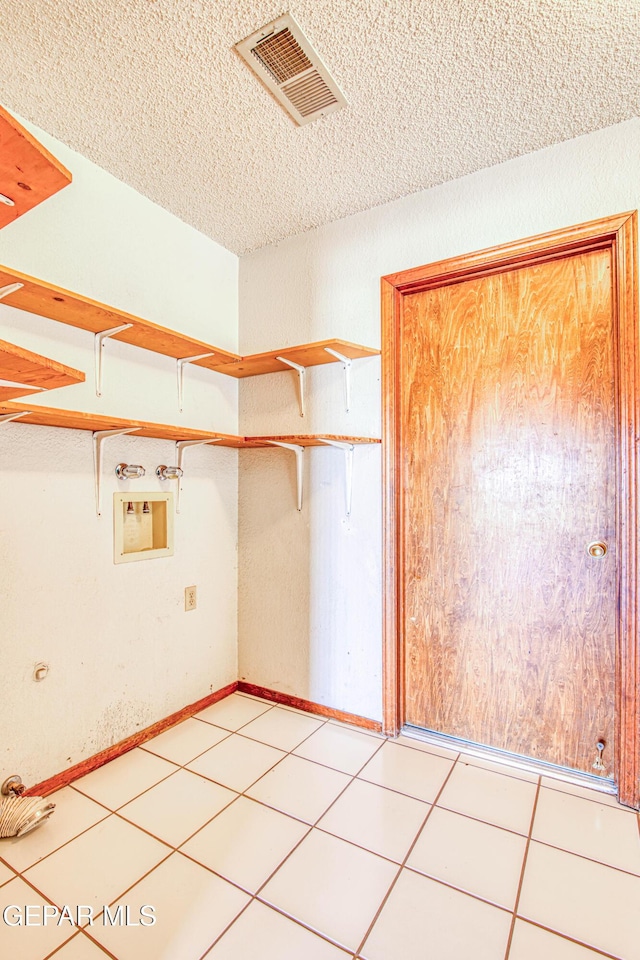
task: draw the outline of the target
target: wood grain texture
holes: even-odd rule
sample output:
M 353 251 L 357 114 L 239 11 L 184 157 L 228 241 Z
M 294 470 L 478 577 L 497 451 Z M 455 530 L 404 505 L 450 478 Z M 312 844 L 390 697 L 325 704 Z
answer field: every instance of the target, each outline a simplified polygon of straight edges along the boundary
M 380 733 L 383 725 L 378 721 L 336 709 L 308 700 L 243 681 L 239 681 L 238 690 L 270 701 L 314 714 L 334 719 Z
M 22 411 L 29 412 L 14 423 L 19 424 L 27 424 L 94 431 L 137 427 L 136 436 L 165 439 L 176 441 L 183 440 L 218 439 L 218 445 L 239 448 L 244 447 L 244 437 L 178 426 L 142 421 L 47 407 L 12 402 L 0 404 L 0 414 Z
M 397 478 L 403 470 L 404 453 L 398 422 L 402 381 L 398 353 L 399 326 L 405 294 L 513 269 L 521 264 L 535 264 L 588 251 L 611 250 L 613 267 L 614 361 L 616 380 L 617 487 L 617 558 L 619 569 L 619 610 L 617 630 L 615 769 L 621 802 L 640 807 L 640 662 L 637 614 L 637 481 L 636 448 L 639 442 L 637 344 L 637 214 L 633 212 L 609 217 L 403 272 L 383 278 L 382 318 L 384 423 L 383 427 L 384 499 L 384 555 L 389 569 L 385 581 L 384 663 L 388 666 L 384 687 L 384 715 L 389 728 L 397 715 L 401 725 L 405 715 L 403 700 L 403 640 L 398 613 L 404 591 L 402 554 L 403 546 L 402 492 Z
M 131 328 L 114 335 L 114 339 L 178 359 L 208 353 L 214 355 L 196 362 L 200 366 L 216 370 L 222 365 L 241 359 L 238 355 L 185 335 L 78 294 L 21 273 L 5 266 L 0 266 L 0 287 L 17 282 L 24 284 L 21 289 L 3 298 L 2 303 L 41 316 L 83 329 L 95 334 L 126 323 L 131 324 Z
M 400 407 L 396 400 L 399 384 L 399 337 L 395 335 L 397 319 L 400 315 L 402 298 L 398 289 L 386 279 L 381 279 L 382 337 L 383 348 L 382 363 L 383 477 L 383 644 L 382 671 L 383 701 L 383 732 L 389 736 L 398 736 L 404 721 L 403 693 L 404 689 L 404 643 L 399 642 L 400 626 L 402 622 L 403 576 L 404 567 L 398 533 L 402 529 L 401 460 L 399 445 L 399 420 Z
M 48 390 L 83 382 L 85 378 L 84 373 L 53 360 L 8 342 L 0 340 L 0 379 L 33 386 L 42 390 Z M 5 385 L 0 387 L 0 402 L 39 391 L 30 390 L 26 388 Z
M 620 577 L 619 593 L 620 598 L 617 688 L 617 739 L 619 795 L 621 802 L 640 809 L 640 640 L 638 618 L 638 481 L 638 458 L 640 439 L 640 418 L 638 405 L 640 396 L 639 378 L 637 224 L 637 212 L 619 228 L 612 248 L 615 268 L 615 299 L 617 323 L 616 358 L 618 377 L 618 490 L 617 516 Z
M 375 438 L 344 435 L 336 435 L 328 434 L 286 435 L 278 435 L 263 437 L 245 437 L 244 446 L 248 448 L 257 448 L 271 446 L 270 441 L 295 444 L 306 447 L 313 446 L 327 446 L 323 442 L 324 439 L 333 440 L 353 444 L 360 444 L 381 443 L 380 438 Z
M 14 206 L 0 205 L 0 229 L 10 223 L 69 184 L 72 179 L 71 173 L 20 124 L 7 111 L 0 107 L 0 192 L 14 201 Z
M 591 770 L 599 738 L 607 742 L 612 765 L 615 697 L 615 526 L 614 387 L 612 344 L 610 252 L 606 250 L 531 266 L 404 296 L 402 333 L 404 478 L 405 500 L 406 722 L 583 771 Z M 585 546 L 597 538 L 609 542 L 612 551 L 602 562 L 588 557 Z
M 305 367 L 340 362 L 337 358 L 328 353 L 326 348 L 330 348 L 350 359 L 356 359 L 379 355 L 379 350 L 338 339 L 334 339 L 284 348 L 264 353 L 246 356 L 235 362 L 222 366 L 219 372 L 239 378 L 279 372 L 291 372 L 291 367 L 276 358 L 282 356 Z
M 113 339 L 178 359 L 208 353 L 212 355 L 196 361 L 195 365 L 237 378 L 241 378 L 276 372 L 291 372 L 291 368 L 276 358 L 281 355 L 304 366 L 310 366 L 339 362 L 337 358 L 328 353 L 325 348 L 329 347 L 351 359 L 355 359 L 379 355 L 379 350 L 339 339 L 334 339 L 295 346 L 243 357 L 78 294 L 21 273 L 5 266 L 0 266 L 0 287 L 17 282 L 24 284 L 21 289 L 3 298 L 4 304 L 83 329 L 95 334 L 125 324 L 131 324 L 130 328 L 114 335 Z
M 235 692 L 238 686 L 237 680 L 230 684 L 179 710 L 165 718 L 85 760 L 31 787 L 25 792 L 25 796 L 47 796 L 129 751 L 137 747 L 204 709 Z
M 359 437 L 327 434 L 317 435 L 286 435 L 270 437 L 244 437 L 174 425 L 162 424 L 77 411 L 46 407 L 28 403 L 4 402 L 0 393 L 0 415 L 26 411 L 25 415 L 15 423 L 94 431 L 135 427 L 137 436 L 165 439 L 176 441 L 218 439 L 217 445 L 242 449 L 265 448 L 270 447 L 269 440 L 306 446 L 324 446 L 323 438 L 356 444 L 381 443 L 380 438 Z
M 529 263 L 540 263 L 544 261 L 591 250 L 612 248 L 628 228 L 629 221 L 633 222 L 636 214 L 633 210 L 618 215 L 587 222 L 520 240 L 420 266 L 385 276 L 385 281 L 402 294 L 457 282 L 461 279 L 493 274 Z

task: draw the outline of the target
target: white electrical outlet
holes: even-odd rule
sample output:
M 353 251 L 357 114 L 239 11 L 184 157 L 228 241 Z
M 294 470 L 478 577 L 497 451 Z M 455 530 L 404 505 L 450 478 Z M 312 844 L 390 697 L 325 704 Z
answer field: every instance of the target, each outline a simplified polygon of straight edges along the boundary
M 197 606 L 197 589 L 195 585 L 185 588 L 185 611 L 195 610 Z

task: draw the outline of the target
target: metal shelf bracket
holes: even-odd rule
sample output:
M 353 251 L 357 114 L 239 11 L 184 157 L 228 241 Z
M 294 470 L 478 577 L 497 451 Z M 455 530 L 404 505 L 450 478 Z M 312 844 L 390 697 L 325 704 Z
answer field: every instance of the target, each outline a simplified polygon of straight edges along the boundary
M 346 514 L 348 518 L 351 514 L 352 498 L 352 485 L 354 445 L 347 442 L 324 438 L 317 438 L 323 443 L 343 450 L 345 455 L 345 483 L 346 505 Z
M 325 351 L 340 361 L 343 365 L 344 377 L 344 392 L 345 408 L 347 413 L 349 412 L 351 403 L 351 374 L 352 360 L 330 347 L 324 347 Z
M 199 360 L 214 356 L 214 352 L 212 352 L 202 354 L 184 358 L 178 358 L 176 361 L 179 411 L 183 412 L 183 389 L 184 369 L 185 365 L 195 362 Z
M 23 288 L 24 284 L 16 282 L 4 286 L 0 288 L 0 300 L 7 296 Z
M 22 382 L 0 379 L 0 387 L 5 387 L 16 388 L 22 390 L 27 390 L 30 392 L 45 392 L 48 388 L 46 387 L 23 383 Z
M 304 446 L 295 444 L 272 440 L 268 440 L 269 444 L 293 451 L 296 457 L 297 502 L 297 509 L 299 512 L 302 510 L 303 494 L 304 458 Z
M 304 418 L 305 412 L 305 367 L 297 363 L 282 356 L 277 356 L 276 359 L 290 367 L 296 372 L 298 376 L 299 398 L 300 416 Z
M 220 438 L 212 438 L 210 439 L 196 440 L 176 441 L 176 458 L 177 466 L 182 470 L 185 449 L 194 446 L 206 445 L 220 442 Z M 178 481 L 176 497 L 176 513 L 180 513 L 180 501 L 181 479 L 184 479 L 179 477 Z
M 102 397 L 102 382 L 103 352 L 105 343 L 107 339 L 119 333 L 132 327 L 132 323 L 126 323 L 110 329 L 96 333 L 94 337 L 95 372 L 96 388 L 96 396 Z
M 101 515 L 101 484 L 102 462 L 102 444 L 104 440 L 110 437 L 119 436 L 136 432 L 140 427 L 134 427 L 130 428 L 106 430 L 93 432 L 94 474 L 95 483 L 96 513 L 99 518 Z
M 0 416 L 0 425 L 2 425 L 18 419 L 25 416 L 29 415 L 32 411 L 21 411 L 17 412 L 3 415 Z

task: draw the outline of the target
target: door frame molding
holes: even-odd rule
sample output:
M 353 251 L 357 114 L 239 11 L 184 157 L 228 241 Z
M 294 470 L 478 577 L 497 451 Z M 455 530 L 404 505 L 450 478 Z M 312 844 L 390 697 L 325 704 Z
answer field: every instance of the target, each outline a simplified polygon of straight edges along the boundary
M 383 727 L 387 735 L 396 736 L 404 724 L 404 646 L 401 631 L 404 618 L 403 515 L 402 477 L 403 459 L 400 413 L 401 368 L 399 326 L 404 296 L 437 287 L 594 250 L 611 249 L 613 270 L 614 360 L 616 368 L 616 526 L 618 585 L 616 637 L 616 701 L 614 771 L 621 801 L 629 806 L 640 807 L 640 648 L 638 609 L 638 468 L 636 447 L 640 444 L 640 378 L 638 319 L 637 211 L 631 211 L 381 277 L 382 321 L 383 485 Z

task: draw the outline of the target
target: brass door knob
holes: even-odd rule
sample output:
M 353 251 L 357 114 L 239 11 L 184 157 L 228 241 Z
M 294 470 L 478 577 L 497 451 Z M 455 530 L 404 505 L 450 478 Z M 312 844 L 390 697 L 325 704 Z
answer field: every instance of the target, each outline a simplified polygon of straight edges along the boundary
M 608 545 L 603 541 L 593 541 L 587 545 L 587 552 L 592 558 L 600 559 L 604 557 L 608 550 Z

